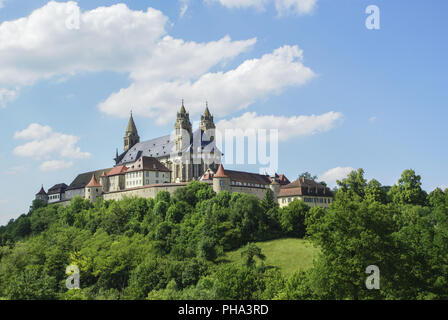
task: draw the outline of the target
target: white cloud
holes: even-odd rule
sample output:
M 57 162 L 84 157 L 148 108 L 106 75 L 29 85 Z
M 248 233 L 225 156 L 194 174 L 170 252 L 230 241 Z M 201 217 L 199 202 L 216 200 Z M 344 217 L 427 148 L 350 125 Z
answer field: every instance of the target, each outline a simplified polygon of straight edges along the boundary
M 72 161 L 56 160 L 49 160 L 51 161 L 46 161 L 41 164 L 40 169 L 42 171 L 46 172 L 50 171 L 54 171 L 68 168 L 72 167 L 73 163 Z
M 132 11 L 124 4 L 119 4 L 108 7 L 99 7 L 93 10 L 81 12 L 76 2 L 59 3 L 52 1 L 36 10 L 26 17 L 12 21 L 7 21 L 0 24 L 0 88 L 0 99 L 4 96 L 10 96 L 13 88 L 32 84 L 41 79 L 58 78 L 67 78 L 79 72 L 92 72 L 109 71 L 127 73 L 137 86 L 141 80 L 162 85 L 175 81 L 189 81 L 202 75 L 214 66 L 236 56 L 253 46 L 257 39 L 233 41 L 227 36 L 219 40 L 205 43 L 187 42 L 166 35 L 165 26 L 168 20 L 160 11 L 150 8 L 145 11 Z M 79 16 L 79 29 L 67 28 L 76 12 Z M 122 106 L 121 115 L 126 116 L 131 106 L 129 101 Z M 152 106 L 141 106 L 134 109 L 149 108 Z
M 291 14 L 292 13 L 301 15 L 302 14 L 307 14 L 311 13 L 314 9 L 317 3 L 317 0 L 275 0 L 275 5 L 279 15 Z
M 254 112 L 248 112 L 239 117 L 228 120 L 222 120 L 217 123 L 217 128 L 221 130 L 228 129 L 264 129 L 268 130 L 273 129 L 278 129 L 279 137 L 280 142 L 299 136 L 306 136 L 329 131 L 342 121 L 343 115 L 338 112 L 331 111 L 324 114 L 318 115 L 312 115 L 308 116 L 304 115 L 288 117 L 269 115 L 266 116 L 258 115 Z
M 270 0 L 205 0 L 205 2 L 210 2 L 208 3 L 214 2 L 218 2 L 222 5 L 228 8 L 247 8 L 251 7 L 256 8 L 262 10 L 264 10 L 266 5 L 269 1 Z
M 32 157 L 39 160 L 43 158 L 47 159 L 56 156 L 67 158 L 71 160 L 88 158 L 92 155 L 87 152 L 81 152 L 80 147 L 76 146 L 80 138 L 72 135 L 55 132 L 48 126 L 44 126 L 36 123 L 32 123 L 24 130 L 16 132 L 14 136 L 15 139 L 31 140 L 31 141 L 17 147 L 12 151 L 15 155 L 23 157 Z M 66 168 L 62 165 L 63 161 L 47 161 L 40 167 L 46 169 L 51 166 L 55 168 L 59 167 Z
M 21 131 L 15 132 L 14 137 L 16 139 L 32 140 L 35 139 L 39 140 L 43 139 L 47 137 L 53 132 L 50 126 L 43 126 L 39 124 L 35 123 L 32 123 L 25 129 Z
M 3 0 L 0 0 L 0 9 L 4 7 L 4 5 Z
M 218 2 L 222 5 L 228 8 L 254 8 L 258 10 L 265 10 L 267 5 L 271 2 L 273 2 L 276 8 L 279 15 L 292 14 L 307 14 L 312 12 L 317 4 L 317 0 L 205 0 L 205 2 Z
M 0 86 L 0 108 L 2 108 L 6 107 L 7 104 L 12 101 L 17 97 L 18 93 L 18 89 L 13 89 L 1 88 Z
M 345 178 L 349 173 L 355 170 L 354 168 L 350 167 L 337 167 L 327 171 L 318 177 L 319 182 L 320 181 L 324 181 L 330 186 L 335 186 L 336 184 L 336 180 L 341 180 Z
M 373 116 L 369 118 L 369 122 L 373 124 L 374 123 L 376 122 L 377 118 L 376 116 Z
M 303 85 L 316 76 L 314 72 L 302 64 L 303 52 L 296 46 L 284 46 L 257 59 L 247 60 L 236 68 L 225 72 L 207 73 L 202 75 L 195 81 L 178 79 L 173 81 L 138 80 L 129 87 L 113 94 L 100 104 L 100 110 L 108 114 L 120 116 L 127 116 L 129 110 L 123 109 L 123 105 L 132 105 L 136 114 L 157 118 L 158 123 L 162 124 L 170 121 L 174 118 L 179 105 L 180 97 L 185 98 L 187 106 L 191 114 L 198 114 L 203 112 L 205 100 L 212 101 L 211 106 L 215 115 L 224 116 L 236 111 L 244 109 L 257 100 L 265 97 L 270 94 L 279 94 L 287 87 Z
M 179 15 L 180 19 L 181 17 L 182 19 L 188 10 L 189 6 L 189 0 L 180 0 L 181 6 Z
M 92 72 L 109 71 L 129 74 L 131 85 L 112 94 L 98 105 L 101 111 L 114 116 L 127 117 L 131 108 L 136 115 L 155 118 L 160 125 L 173 120 L 182 98 L 186 100 L 187 106 L 192 116 L 203 111 L 204 100 L 210 100 L 215 115 L 222 116 L 245 108 L 250 104 L 271 94 L 278 94 L 287 87 L 303 85 L 315 76 L 314 72 L 303 64 L 303 52 L 296 46 L 284 46 L 259 58 L 247 60 L 233 70 L 210 72 L 213 67 L 223 67 L 227 60 L 237 56 L 253 47 L 257 38 L 234 41 L 228 35 L 216 41 L 200 43 L 174 38 L 166 34 L 165 26 L 168 20 L 160 11 L 150 8 L 145 11 L 132 11 L 124 3 L 82 12 L 75 2 L 59 3 L 51 1 L 25 18 L 0 23 L 0 102 L 4 104 L 14 98 L 21 86 L 30 85 L 41 79 L 65 79 L 79 72 Z M 66 28 L 74 13 L 79 13 L 79 29 Z M 248 1 L 243 5 L 250 5 L 256 1 Z

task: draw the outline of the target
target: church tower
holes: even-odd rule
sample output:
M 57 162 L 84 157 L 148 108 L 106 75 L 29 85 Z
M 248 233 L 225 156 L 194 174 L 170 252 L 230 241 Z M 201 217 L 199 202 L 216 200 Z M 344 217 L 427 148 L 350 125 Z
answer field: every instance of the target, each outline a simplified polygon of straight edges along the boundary
M 132 112 L 131 113 L 130 118 L 127 127 L 126 132 L 124 138 L 124 151 L 126 151 L 133 147 L 135 145 L 140 142 L 140 137 L 139 137 L 137 129 L 133 119 Z
M 174 150 L 177 155 L 177 160 L 174 161 L 172 169 L 172 180 L 175 182 L 179 182 L 190 181 L 192 174 L 192 159 L 190 154 L 188 148 L 192 143 L 193 139 L 192 125 L 189 118 L 189 114 L 186 110 L 184 106 L 184 102 L 182 99 L 182 105 L 179 112 L 177 113 L 177 117 L 176 122 L 174 126 L 175 132 L 175 136 L 174 141 L 175 145 Z M 185 154 L 183 151 L 187 151 Z
M 182 99 L 182 105 L 179 112 L 177 113 L 177 117 L 176 122 L 174 127 L 175 129 L 175 152 L 182 152 L 183 149 L 191 144 L 192 138 L 192 125 L 189 118 L 189 114 L 186 110 L 184 106 L 184 102 Z M 184 141 L 182 141 L 182 134 L 188 133 L 190 138 L 184 136 Z
M 203 115 L 202 114 L 201 119 L 200 126 L 201 130 L 205 132 L 205 131 L 215 129 L 215 126 L 213 117 L 210 112 L 208 106 L 208 101 L 206 104 L 206 108 Z

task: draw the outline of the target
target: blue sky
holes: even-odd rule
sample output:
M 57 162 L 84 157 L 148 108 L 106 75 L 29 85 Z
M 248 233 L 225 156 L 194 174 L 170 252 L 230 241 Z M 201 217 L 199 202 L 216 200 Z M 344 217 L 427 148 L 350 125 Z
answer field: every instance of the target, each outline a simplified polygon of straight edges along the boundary
M 395 184 L 404 169 L 413 168 L 421 175 L 424 188 L 429 191 L 439 186 L 448 187 L 448 173 L 444 166 L 448 157 L 446 124 L 448 116 L 446 82 L 448 49 L 446 15 L 448 3 L 442 0 L 423 1 L 343 0 L 297 0 L 298 7 L 278 9 L 283 0 L 249 1 L 210 0 L 172 1 L 87 1 L 50 3 L 46 1 L 2 0 L 0 8 L 0 133 L 2 138 L 0 180 L 0 224 L 25 213 L 41 184 L 47 189 L 58 182 L 70 183 L 78 173 L 112 166 L 116 148 L 122 149 L 122 139 L 131 107 L 142 141 L 170 133 L 182 97 L 193 121 L 198 120 L 207 100 L 216 121 L 223 125 L 249 122 L 255 127 L 278 128 L 282 138 L 279 145 L 279 171 L 294 180 L 300 172 L 309 171 L 329 181 L 342 177 L 349 168 L 364 168 L 369 179 L 374 177 L 386 185 Z M 380 30 L 367 30 L 365 8 L 375 4 L 380 10 Z M 64 24 L 68 16 L 79 6 L 81 16 L 79 29 L 69 30 Z M 232 166 L 240 170 L 258 171 L 258 165 Z

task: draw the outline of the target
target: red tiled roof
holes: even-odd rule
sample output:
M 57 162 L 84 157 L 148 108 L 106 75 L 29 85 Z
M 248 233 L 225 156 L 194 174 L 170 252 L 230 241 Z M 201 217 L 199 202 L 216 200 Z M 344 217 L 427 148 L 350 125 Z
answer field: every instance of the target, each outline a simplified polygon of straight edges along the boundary
M 214 178 L 228 178 L 228 177 L 225 172 L 224 168 L 222 164 L 221 163 L 217 171 L 214 176 Z
M 315 196 L 332 197 L 333 195 L 332 191 L 327 187 L 310 179 L 300 178 L 295 181 L 285 186 L 282 186 L 278 195 L 278 197 L 297 196 Z
M 89 188 L 92 187 L 102 187 L 100 183 L 96 180 L 95 175 L 92 175 L 92 177 L 90 181 L 90 182 L 85 186 Z
M 206 172 L 202 178 L 201 180 L 212 180 L 212 174 L 210 172 Z
M 108 176 L 112 176 L 119 175 L 123 174 L 128 170 L 126 166 L 116 166 L 118 167 L 114 167 L 112 170 L 111 169 L 107 175 Z

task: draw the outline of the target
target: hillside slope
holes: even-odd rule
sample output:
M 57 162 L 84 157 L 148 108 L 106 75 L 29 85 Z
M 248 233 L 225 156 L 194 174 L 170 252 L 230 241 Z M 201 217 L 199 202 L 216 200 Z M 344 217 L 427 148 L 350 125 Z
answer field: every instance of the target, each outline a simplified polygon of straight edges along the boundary
M 311 267 L 313 263 L 313 259 L 317 258 L 319 251 L 319 249 L 315 247 L 308 241 L 301 239 L 295 239 L 290 238 L 286 239 L 281 239 L 263 242 L 256 242 L 255 244 L 262 249 L 263 254 L 267 257 L 265 263 L 268 266 L 273 266 L 278 267 L 283 274 L 288 275 L 298 270 L 303 270 Z M 223 259 L 228 261 L 231 263 L 241 263 L 241 253 L 242 247 L 240 249 L 226 253 Z

